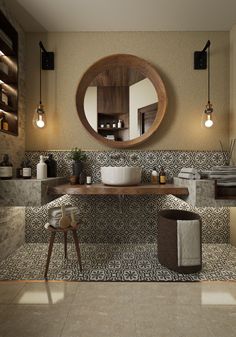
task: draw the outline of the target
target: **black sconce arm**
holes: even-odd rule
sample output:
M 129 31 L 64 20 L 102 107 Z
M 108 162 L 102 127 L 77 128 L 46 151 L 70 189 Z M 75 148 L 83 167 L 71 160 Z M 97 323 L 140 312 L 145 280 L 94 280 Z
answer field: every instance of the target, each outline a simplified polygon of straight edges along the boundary
M 45 48 L 41 40 L 39 43 L 40 50 L 42 51 L 42 57 L 41 68 L 44 70 L 54 70 L 54 52 L 48 52 Z

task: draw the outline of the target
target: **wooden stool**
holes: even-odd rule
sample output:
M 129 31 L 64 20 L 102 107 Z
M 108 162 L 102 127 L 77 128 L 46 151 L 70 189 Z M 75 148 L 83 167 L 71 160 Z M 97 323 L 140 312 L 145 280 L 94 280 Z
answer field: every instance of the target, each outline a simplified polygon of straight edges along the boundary
M 78 238 L 76 232 L 79 226 L 79 222 L 75 227 L 61 228 L 55 228 L 51 226 L 48 224 L 45 225 L 45 228 L 51 232 L 50 242 L 49 245 L 47 259 L 46 263 L 46 267 L 44 275 L 44 278 L 47 278 L 47 274 L 48 270 L 54 242 L 56 233 L 59 232 L 63 232 L 64 234 L 64 249 L 65 259 L 67 259 L 67 234 L 70 230 L 72 232 L 76 250 L 79 264 L 80 268 L 80 271 L 82 271 L 82 267 L 80 250 Z

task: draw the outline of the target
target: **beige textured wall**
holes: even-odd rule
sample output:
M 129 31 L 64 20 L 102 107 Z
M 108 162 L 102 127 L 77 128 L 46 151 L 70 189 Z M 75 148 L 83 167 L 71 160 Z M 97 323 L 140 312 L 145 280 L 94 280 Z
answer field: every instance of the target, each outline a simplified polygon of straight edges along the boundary
M 235 93 L 236 87 L 236 25 L 234 26 L 233 26 L 230 32 L 230 104 L 229 125 L 229 138 L 232 139 L 236 138 L 236 97 Z M 235 148 L 233 155 L 233 161 L 236 165 L 236 150 Z
M 236 87 L 236 25 L 231 29 L 230 34 L 230 111 L 229 118 L 230 116 L 229 131 L 229 138 L 232 139 L 236 138 L 236 97 L 235 93 Z M 235 208 L 230 208 L 230 241 L 232 245 L 236 246 L 236 208 L 234 207 Z M 233 155 L 232 161 L 235 165 L 236 163 L 236 150 L 235 148 Z
M 219 140 L 228 143 L 229 89 L 229 32 L 87 32 L 81 33 L 51 33 L 42 35 L 33 33 L 27 34 L 27 52 L 26 56 L 27 72 L 27 105 L 26 150 L 67 149 L 77 145 L 83 149 L 109 149 L 91 137 L 81 124 L 76 111 L 75 97 L 78 84 L 81 77 L 88 67 L 100 58 L 117 53 L 130 53 L 143 58 L 152 63 L 157 67 L 166 86 L 169 101 L 167 113 L 157 132 L 145 143 L 136 148 L 141 149 L 172 149 L 195 150 L 219 150 Z M 44 130 L 34 130 L 31 123 L 34 110 L 38 102 L 39 82 L 39 59 L 38 42 L 41 38 L 49 51 L 55 50 L 55 71 L 43 72 L 44 89 L 43 98 L 48 116 L 48 127 Z M 193 51 L 202 49 L 208 39 L 212 41 L 211 56 L 212 84 L 211 96 L 215 111 L 216 118 L 215 127 L 211 129 L 201 128 L 201 113 L 204 109 L 207 99 L 207 71 L 199 71 L 193 70 Z

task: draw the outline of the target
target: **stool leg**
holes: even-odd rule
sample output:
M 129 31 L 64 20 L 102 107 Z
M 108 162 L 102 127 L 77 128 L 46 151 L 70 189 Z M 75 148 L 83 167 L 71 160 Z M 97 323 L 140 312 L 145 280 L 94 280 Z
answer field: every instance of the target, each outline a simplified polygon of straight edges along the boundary
M 82 270 L 82 266 L 81 257 L 79 243 L 77 235 L 76 230 L 73 230 L 73 237 L 75 245 L 78 258 L 80 269 L 81 272 Z
M 49 246 L 47 258 L 46 267 L 44 275 L 44 278 L 47 278 L 47 274 L 49 266 L 51 256 L 53 247 L 54 240 L 55 238 L 55 234 L 56 234 L 55 232 L 51 232 L 51 234 Z
M 64 232 L 64 247 L 65 259 L 67 259 L 67 232 Z

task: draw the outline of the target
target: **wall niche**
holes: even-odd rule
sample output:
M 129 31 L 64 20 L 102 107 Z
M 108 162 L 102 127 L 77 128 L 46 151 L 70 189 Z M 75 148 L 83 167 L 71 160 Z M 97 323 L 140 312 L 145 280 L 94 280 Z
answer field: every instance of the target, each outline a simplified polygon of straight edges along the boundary
M 5 16 L 0 10 L 0 131 L 9 134 L 16 136 L 18 135 L 18 33 Z

